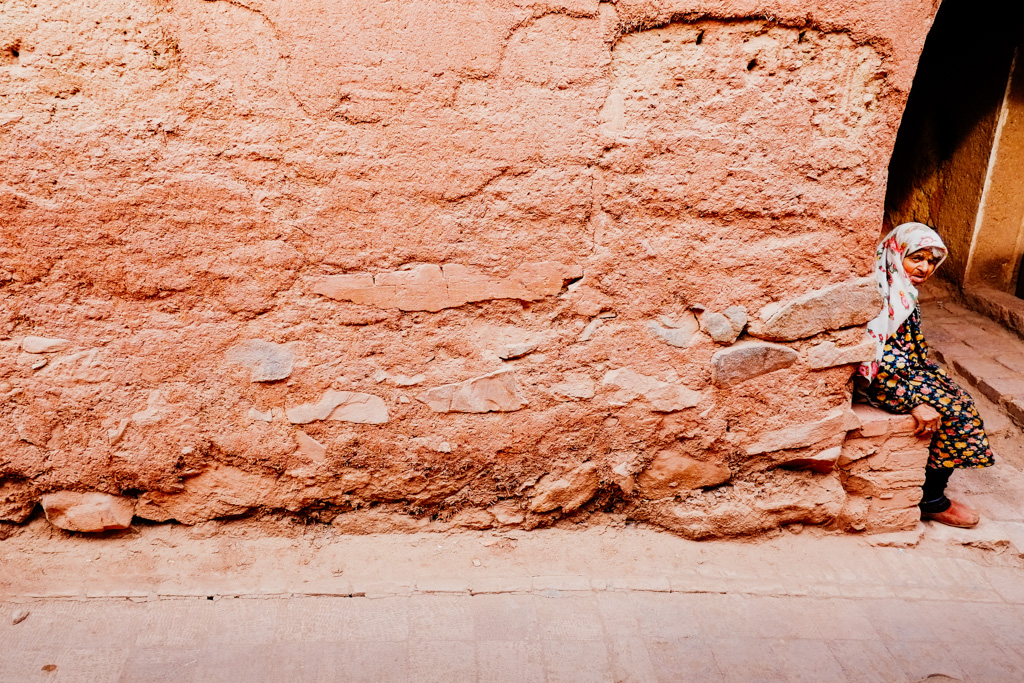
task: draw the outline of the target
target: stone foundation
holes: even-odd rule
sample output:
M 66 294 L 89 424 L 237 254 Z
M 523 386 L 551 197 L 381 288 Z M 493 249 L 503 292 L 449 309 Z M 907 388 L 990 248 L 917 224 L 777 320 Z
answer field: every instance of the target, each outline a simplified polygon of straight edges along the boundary
M 894 415 L 866 405 L 855 405 L 854 410 L 861 422 L 861 427 L 849 434 L 837 462 L 837 467 L 847 498 L 836 522 L 841 529 L 871 533 L 911 529 L 919 523 L 921 515 L 918 507 L 928 459 L 930 438 L 914 435 L 916 424 L 911 415 Z
M 310 514 L 321 520 L 332 516 L 334 525 L 347 533 L 371 533 L 524 527 L 554 524 L 564 517 L 577 524 L 605 520 L 600 508 L 615 507 L 620 520 L 629 518 L 649 522 L 693 539 L 746 535 L 790 524 L 830 525 L 848 531 L 874 533 L 911 529 L 920 521 L 919 502 L 930 440 L 913 434 L 915 423 L 910 415 L 893 415 L 865 405 L 855 405 L 852 411 L 836 413 L 842 427 L 860 426 L 847 433 L 841 445 L 816 452 L 822 442 L 802 450 L 793 433 L 813 434 L 837 418 L 828 418 L 786 433 L 787 444 L 800 455 L 788 458 L 783 469 L 744 481 L 733 480 L 729 467 L 700 461 L 679 450 L 662 450 L 637 477 L 629 473 L 636 463 L 624 463 L 602 478 L 598 465 L 592 461 L 560 476 L 547 474 L 530 487 L 528 498 L 506 500 L 485 508 L 468 506 L 449 516 L 416 514 L 405 505 L 379 505 L 340 513 L 326 505 L 334 491 L 367 490 L 369 478 L 356 476 L 347 484 L 336 476 L 312 477 L 282 493 L 283 479 L 252 477 L 235 468 L 216 467 L 187 480 L 182 490 L 169 494 L 148 491 L 137 499 L 94 492 L 81 493 L 63 491 L 43 496 L 40 502 L 50 522 L 71 531 L 101 531 L 128 527 L 133 514 L 143 519 L 190 524 L 262 510 L 282 510 Z M 26 519 L 35 503 L 30 498 L 14 496 L 8 520 Z

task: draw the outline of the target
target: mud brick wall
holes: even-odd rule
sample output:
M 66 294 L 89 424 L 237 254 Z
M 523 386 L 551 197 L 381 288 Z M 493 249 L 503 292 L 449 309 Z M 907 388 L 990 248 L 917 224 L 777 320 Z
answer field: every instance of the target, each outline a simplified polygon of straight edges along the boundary
M 870 355 L 861 328 L 879 306 L 869 275 L 881 217 L 889 154 L 934 6 L 917 0 L 612 2 L 504 0 L 310 1 L 102 0 L 95 3 L 7 0 L 0 11 L 0 521 L 21 523 L 45 495 L 52 521 L 109 529 L 127 514 L 188 524 L 244 514 L 293 514 L 355 532 L 639 519 L 694 537 L 752 533 L 790 523 L 824 524 L 835 519 L 848 498 L 834 464 L 847 431 L 859 425 L 849 408 L 850 365 Z

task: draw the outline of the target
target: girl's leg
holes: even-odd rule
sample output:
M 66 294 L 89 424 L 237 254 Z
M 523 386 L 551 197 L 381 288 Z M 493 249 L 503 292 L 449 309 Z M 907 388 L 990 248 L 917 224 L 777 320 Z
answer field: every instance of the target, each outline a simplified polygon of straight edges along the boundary
M 950 508 L 951 502 L 944 494 L 947 484 L 955 468 L 927 468 L 924 483 L 922 487 L 923 495 L 919 506 L 923 513 L 939 513 L 944 512 Z

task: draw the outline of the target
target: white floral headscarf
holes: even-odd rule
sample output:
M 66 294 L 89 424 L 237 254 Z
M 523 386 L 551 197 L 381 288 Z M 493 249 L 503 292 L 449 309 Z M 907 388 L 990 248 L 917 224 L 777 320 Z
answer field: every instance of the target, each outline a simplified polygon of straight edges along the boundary
M 876 356 L 874 361 L 860 364 L 859 373 L 871 381 L 878 372 L 878 363 L 882 357 L 884 344 L 912 314 L 917 304 L 918 292 L 907 275 L 903 266 L 903 257 L 927 248 L 939 259 L 936 268 L 945 260 L 948 251 L 938 234 L 931 228 L 921 223 L 903 223 L 885 236 L 877 248 L 875 276 L 884 304 L 882 312 L 867 325 L 868 335 L 876 343 Z

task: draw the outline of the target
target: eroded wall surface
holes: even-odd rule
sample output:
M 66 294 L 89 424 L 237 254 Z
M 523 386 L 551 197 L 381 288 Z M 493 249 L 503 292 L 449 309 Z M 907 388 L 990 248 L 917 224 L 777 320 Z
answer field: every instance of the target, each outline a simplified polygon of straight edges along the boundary
M 100 527 L 125 515 L 187 523 L 259 511 L 289 511 L 357 532 L 445 525 L 527 527 L 618 513 L 698 537 L 758 531 L 789 523 L 829 523 L 848 501 L 834 464 L 846 432 L 858 426 L 848 406 L 851 366 L 866 355 L 861 326 L 878 307 L 870 273 L 892 143 L 934 6 L 910 0 L 617 2 L 285 0 L 110 0 L 97 3 L 7 0 L 0 5 L 0 411 L 0 520 L 22 522 L 45 493 L 54 519 L 73 518 L 76 499 L 58 491 L 114 493 L 110 510 L 94 495 L 86 503 Z

